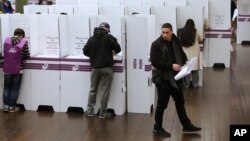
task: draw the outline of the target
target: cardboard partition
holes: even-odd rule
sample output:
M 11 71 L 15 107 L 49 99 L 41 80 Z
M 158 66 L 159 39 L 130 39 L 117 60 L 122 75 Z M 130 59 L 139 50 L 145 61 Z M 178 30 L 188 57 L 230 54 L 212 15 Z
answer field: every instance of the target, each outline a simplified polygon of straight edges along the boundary
M 99 0 L 99 6 L 105 6 L 103 7 L 110 6 L 115 6 L 113 7 L 117 6 L 121 6 L 122 3 L 121 0 Z
M 137 14 L 150 15 L 150 6 L 129 6 L 125 7 L 125 15 L 133 15 L 135 12 Z
M 127 54 L 127 110 L 128 112 L 137 113 L 150 113 L 151 107 L 154 102 L 154 86 L 151 81 L 151 64 L 149 60 L 149 51 L 152 43 L 155 38 L 155 16 L 151 15 L 136 15 L 132 16 L 126 16 L 125 19 L 126 24 L 127 46 L 126 45 Z
M 83 54 L 82 49 L 87 42 L 90 36 L 90 33 L 89 16 L 81 15 L 70 15 L 66 16 L 60 16 L 59 19 L 60 39 L 60 57 L 70 57 L 72 56 L 74 58 L 83 58 Z
M 172 6 L 152 6 L 151 9 L 151 15 L 155 15 L 156 22 L 155 26 L 156 24 L 156 33 L 155 31 L 156 38 L 160 36 L 161 34 L 161 28 L 163 24 L 167 22 L 171 24 L 173 28 L 173 31 L 176 35 L 177 31 L 177 26 L 176 17 L 177 19 L 176 11 L 176 7 Z
M 69 15 L 73 15 L 74 11 L 73 10 L 73 6 L 67 6 L 69 5 L 65 6 L 59 5 L 61 6 L 53 5 L 55 6 L 50 6 L 49 9 L 49 14 L 62 14 L 63 15 L 64 14 Z
M 31 15 L 30 26 L 31 47 L 31 56 L 44 57 L 55 58 L 59 58 L 60 54 L 59 45 L 59 30 L 58 15 Z
M 165 3 L 166 6 L 176 6 L 174 7 L 181 6 L 186 6 L 187 4 L 187 0 L 166 0 Z
M 56 0 L 56 5 L 78 5 L 78 0 Z
M 148 6 L 165 6 L 165 0 L 145 0 L 145 5 Z
M 121 16 L 125 14 L 125 8 L 122 6 L 102 6 L 104 7 L 99 7 L 99 14 L 102 15 L 115 15 L 119 16 L 120 15 Z
M 99 11 L 98 13 L 98 6 L 76 6 L 72 9 L 74 9 L 74 15 L 84 15 L 93 16 L 98 15 Z
M 144 4 L 144 0 L 120 0 L 122 1 L 122 5 L 127 6 L 143 6 Z
M 99 0 L 78 0 L 78 5 L 79 5 L 82 6 L 80 5 L 85 6 L 98 6 L 99 4 Z
M 49 6 L 45 5 L 25 5 L 24 8 L 24 14 L 48 14 L 49 12 Z

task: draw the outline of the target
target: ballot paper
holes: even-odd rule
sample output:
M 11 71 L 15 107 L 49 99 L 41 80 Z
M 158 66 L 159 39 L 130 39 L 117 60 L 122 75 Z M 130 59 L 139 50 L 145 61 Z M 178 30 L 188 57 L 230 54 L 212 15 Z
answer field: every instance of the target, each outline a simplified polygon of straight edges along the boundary
M 182 66 L 180 72 L 174 77 L 176 81 L 177 80 L 178 80 L 186 76 L 191 73 L 192 70 L 196 62 L 197 58 L 195 57 L 191 58 L 190 60 L 186 65 Z

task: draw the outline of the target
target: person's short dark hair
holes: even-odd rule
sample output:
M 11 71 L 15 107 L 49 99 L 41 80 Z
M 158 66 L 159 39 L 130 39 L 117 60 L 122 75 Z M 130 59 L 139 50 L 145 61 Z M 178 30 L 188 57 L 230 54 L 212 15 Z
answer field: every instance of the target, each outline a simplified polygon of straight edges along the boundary
M 15 36 L 20 36 L 25 37 L 25 33 L 23 29 L 19 28 L 17 28 L 16 30 L 15 28 L 14 35 Z
M 169 23 L 164 23 L 161 28 L 169 28 L 172 32 L 173 30 L 172 29 L 172 25 Z
M 101 28 L 107 28 L 109 33 L 110 31 L 110 26 L 107 22 L 103 22 L 98 26 Z

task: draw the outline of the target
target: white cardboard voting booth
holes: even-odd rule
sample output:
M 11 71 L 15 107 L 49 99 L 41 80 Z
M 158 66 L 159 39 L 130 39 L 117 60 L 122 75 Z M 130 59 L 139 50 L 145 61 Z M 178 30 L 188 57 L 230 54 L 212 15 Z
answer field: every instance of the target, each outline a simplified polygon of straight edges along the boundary
M 56 5 L 77 5 L 79 0 L 56 0 Z
M 97 16 L 91 17 L 90 22 L 91 26 L 91 35 L 93 34 L 94 28 L 95 27 L 99 27 L 100 23 L 105 22 L 109 23 L 110 27 L 111 34 L 115 37 L 117 38 L 117 40 L 121 47 L 122 51 L 121 53 L 114 57 L 115 63 L 113 67 L 114 69 L 114 76 L 111 88 L 110 97 L 108 104 L 108 108 L 110 108 L 114 109 L 117 115 L 121 115 L 125 113 L 126 109 L 126 90 L 125 83 L 126 85 L 125 73 L 126 75 L 124 60 L 124 54 L 125 34 L 125 26 L 123 21 L 122 16 L 112 16 L 114 15 L 108 16 L 103 16 L 105 15 L 101 16 Z M 97 95 L 97 100 L 95 108 L 95 110 L 99 110 L 97 109 L 100 108 L 100 103 L 101 95 Z
M 126 28 L 127 42 L 126 46 L 127 54 L 127 111 L 134 113 L 150 113 L 151 107 L 154 102 L 154 86 L 151 81 L 151 64 L 149 60 L 149 55 L 151 44 L 155 39 L 155 16 L 151 15 L 135 15 L 131 16 L 125 16 Z
M 31 110 L 37 110 L 39 106 L 52 106 L 55 112 L 60 112 L 60 70 L 59 72 L 60 67 L 60 63 L 59 59 L 60 55 L 59 48 L 59 39 L 58 16 L 54 15 L 34 15 L 31 17 L 30 24 L 31 50 L 31 58 L 30 62 L 31 74 Z
M 132 15 L 134 13 L 146 15 L 150 15 L 150 6 L 129 6 L 125 7 L 125 15 Z
M 49 12 L 49 6 L 45 5 L 25 5 L 24 8 L 24 14 L 38 14 L 39 13 L 44 14 L 48 14 Z
M 78 5 L 89 6 L 98 6 L 99 4 L 99 0 L 78 0 Z
M 187 0 L 187 6 L 202 6 L 203 7 L 204 19 L 205 20 L 208 22 L 209 20 L 209 0 Z
M 61 97 L 61 112 L 66 112 L 69 107 L 80 107 L 85 110 L 87 110 L 88 95 L 90 86 L 90 73 L 91 69 L 88 57 L 83 56 L 82 49 L 86 43 L 90 35 L 89 30 L 89 17 L 82 15 L 72 15 L 68 16 L 59 16 L 60 38 L 60 50 L 61 54 L 60 65 L 60 74 L 61 78 L 60 83 L 61 91 L 60 89 Z
M 120 6 L 122 4 L 121 1 L 122 0 L 99 0 L 99 6 Z
M 30 40 L 30 30 L 29 26 L 30 26 L 29 20 L 29 16 L 25 15 L 17 14 L 3 14 L 5 15 L 1 15 L 1 36 L 2 46 L 3 48 L 3 43 L 6 37 L 14 36 L 13 35 L 16 28 L 21 28 L 25 31 L 25 35 L 26 39 Z M 27 64 L 26 63 L 25 67 L 21 85 L 19 97 L 17 103 L 18 104 L 23 104 L 25 108 L 25 109 L 30 110 L 31 108 L 31 98 L 30 100 L 31 91 L 30 87 L 31 81 L 31 74 L 29 69 L 28 68 Z M 4 80 L 2 75 L 2 77 L 2 84 Z M 1 70 L 1 74 L 3 75 L 3 73 Z M 1 99 L 0 104 L 2 103 L 2 100 Z
M 176 7 L 172 6 L 152 6 L 151 9 L 151 15 L 155 15 L 156 23 L 156 27 L 154 28 L 156 28 L 155 32 L 156 38 L 160 36 L 161 34 L 161 28 L 163 24 L 167 22 L 172 24 L 173 30 L 173 31 L 176 35 L 177 31 L 177 27 L 176 18 L 177 18 L 176 11 Z
M 73 15 L 74 14 L 73 7 L 74 6 L 64 5 L 66 6 L 62 5 L 57 6 L 59 5 L 52 5 L 54 6 L 50 6 L 49 9 L 49 14 L 62 14 L 63 13 L 69 15 Z
M 98 15 L 98 6 L 74 6 L 73 10 L 74 8 L 74 15 L 86 15 L 93 16 Z
M 145 0 L 144 3 L 145 5 L 150 6 L 164 6 L 165 4 L 165 0 Z
M 237 21 L 237 43 L 241 43 L 243 41 L 250 41 L 250 31 L 249 33 L 250 29 L 250 1 L 248 0 L 238 0 L 237 3 L 238 14 Z
M 125 14 L 125 10 L 124 6 L 102 6 L 104 7 L 99 7 L 99 15 L 118 15 L 119 16 L 120 15 L 121 16 Z
M 127 6 L 140 6 L 144 5 L 144 0 L 121 0 L 122 5 Z
M 176 6 L 174 7 L 181 6 L 186 6 L 187 2 L 187 0 L 166 0 L 165 3 L 166 6 Z
M 231 33 L 230 29 L 231 25 L 230 10 L 230 1 L 226 0 L 219 0 L 221 1 L 215 0 L 210 0 L 209 5 L 210 6 L 209 13 L 209 28 L 205 33 L 206 41 L 205 39 L 204 56 L 204 67 L 213 67 L 215 63 L 216 64 L 224 64 L 226 68 L 230 67 L 230 60 L 231 40 Z M 223 7 L 220 6 L 223 5 Z

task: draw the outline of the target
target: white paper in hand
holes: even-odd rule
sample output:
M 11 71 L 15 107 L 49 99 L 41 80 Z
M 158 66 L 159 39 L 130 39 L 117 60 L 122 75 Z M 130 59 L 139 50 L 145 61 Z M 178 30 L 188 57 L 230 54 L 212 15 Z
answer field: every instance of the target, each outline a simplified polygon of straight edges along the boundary
M 174 77 L 176 81 L 177 80 L 178 80 L 186 76 L 191 73 L 192 70 L 196 62 L 197 58 L 195 57 L 191 58 L 191 59 L 184 67 L 183 65 L 179 73 Z

